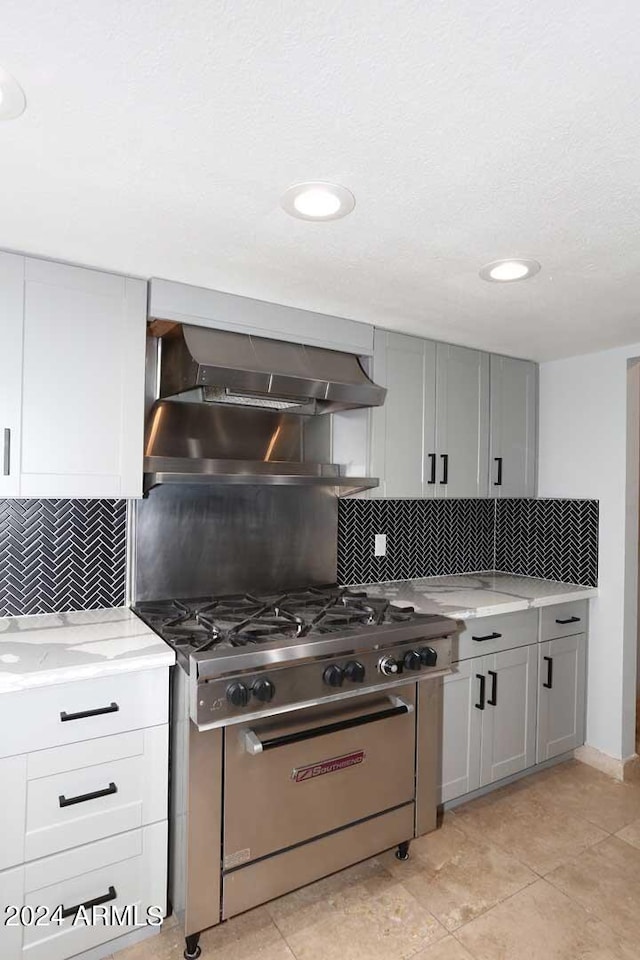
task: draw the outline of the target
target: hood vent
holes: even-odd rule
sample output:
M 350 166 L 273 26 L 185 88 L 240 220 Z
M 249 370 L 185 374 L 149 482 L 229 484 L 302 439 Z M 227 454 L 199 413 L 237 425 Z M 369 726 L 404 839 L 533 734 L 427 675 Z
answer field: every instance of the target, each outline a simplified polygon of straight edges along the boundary
M 387 391 L 371 383 L 354 355 L 205 328 L 175 325 L 161 339 L 158 399 L 151 408 L 146 425 L 144 470 L 146 490 L 165 483 L 232 484 L 286 484 L 331 487 L 338 496 L 378 486 L 378 479 L 348 476 L 343 468 L 330 462 L 330 418 L 314 415 L 382 404 Z
M 323 413 L 384 404 L 386 390 L 376 385 L 367 377 L 356 356 L 327 349 L 195 326 L 177 324 L 163 339 L 160 385 L 160 397 L 169 397 L 201 387 L 202 399 L 215 402 L 245 403 L 273 408 L 296 410 L 301 413 Z

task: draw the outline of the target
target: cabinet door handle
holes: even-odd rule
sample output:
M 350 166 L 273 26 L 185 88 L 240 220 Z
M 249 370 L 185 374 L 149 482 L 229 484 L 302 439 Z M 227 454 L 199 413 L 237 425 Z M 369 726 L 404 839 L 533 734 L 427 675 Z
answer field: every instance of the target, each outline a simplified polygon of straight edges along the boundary
M 436 454 L 431 452 L 428 456 L 430 461 L 430 477 L 427 483 L 431 485 L 436 484 Z
M 492 706 L 497 706 L 498 677 L 496 671 L 489 670 L 488 674 L 492 679 L 492 686 L 491 695 L 489 699 L 487 699 L 487 703 Z
M 555 619 L 556 624 L 563 625 L 580 622 L 581 618 L 574 616 L 564 619 Z
M 108 787 L 89 793 L 68 798 L 63 795 L 59 795 L 59 806 L 62 808 L 117 793 L 117 787 L 114 782 L 110 782 Z
M 113 886 L 109 886 L 107 894 L 103 895 L 68 908 L 61 907 L 61 915 L 63 919 L 75 915 L 82 909 L 88 910 L 94 907 L 114 900 L 117 896 L 116 890 Z
M 485 695 L 486 677 L 481 674 L 476 674 L 476 678 L 480 681 L 479 700 L 475 705 L 476 708 L 480 710 L 485 710 Z
M 440 484 L 448 484 L 449 454 L 442 454 L 441 458 L 443 462 L 442 466 L 443 466 L 442 478 Z
M 118 703 L 112 702 L 109 706 L 69 714 L 65 711 L 60 712 L 60 720 L 63 722 L 75 720 L 117 712 L 119 709 Z
M 5 428 L 4 431 L 3 456 L 3 476 L 10 476 L 11 462 L 11 428 Z
M 553 686 L 553 658 L 546 655 L 543 659 L 547 664 L 547 681 L 543 685 L 544 688 L 551 690 Z
M 498 632 L 494 632 L 490 634 L 485 636 L 472 636 L 472 640 L 478 642 L 483 642 L 487 641 L 501 638 L 502 634 Z
M 497 464 L 497 478 L 495 482 L 494 481 L 494 486 L 502 486 L 503 464 L 503 457 L 496 457 L 494 459 Z

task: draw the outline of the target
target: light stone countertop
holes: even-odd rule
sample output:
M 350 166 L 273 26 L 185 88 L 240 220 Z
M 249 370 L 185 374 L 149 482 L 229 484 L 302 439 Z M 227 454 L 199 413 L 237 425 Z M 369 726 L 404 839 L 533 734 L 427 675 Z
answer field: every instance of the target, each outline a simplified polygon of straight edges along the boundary
M 383 596 L 400 606 L 404 604 L 413 606 L 417 612 L 428 614 L 439 614 L 458 620 L 465 620 L 596 597 L 598 593 L 597 588 L 577 585 L 496 572 L 480 573 L 426 578 L 349 586 L 352 589 L 361 589 L 372 595 Z
M 176 659 L 173 650 L 129 609 L 124 607 L 87 611 L 0 618 L 0 694 L 24 689 L 172 665 Z

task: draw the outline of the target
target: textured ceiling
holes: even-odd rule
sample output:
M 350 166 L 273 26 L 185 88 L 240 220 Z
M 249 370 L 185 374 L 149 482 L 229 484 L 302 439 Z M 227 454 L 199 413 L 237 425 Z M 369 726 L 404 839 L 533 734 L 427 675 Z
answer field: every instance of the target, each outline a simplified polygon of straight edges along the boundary
M 21 81 L 29 103 L 23 118 L 0 125 L 0 246 L 145 276 L 159 276 L 373 322 L 382 326 L 541 360 L 640 340 L 640 5 L 637 0 L 341 0 L 136 0 L 3 0 L 0 63 Z M 324 224 L 295 220 L 279 209 L 279 196 L 292 181 L 334 179 L 354 191 L 358 206 L 349 218 Z M 501 285 L 482 282 L 476 272 L 488 260 L 517 255 L 540 259 L 544 270 L 528 282 Z

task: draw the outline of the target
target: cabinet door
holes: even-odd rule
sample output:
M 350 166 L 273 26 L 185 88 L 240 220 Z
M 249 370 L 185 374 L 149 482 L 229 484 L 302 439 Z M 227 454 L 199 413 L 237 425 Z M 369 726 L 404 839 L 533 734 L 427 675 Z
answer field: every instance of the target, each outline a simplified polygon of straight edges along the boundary
M 2 348 L 0 352 L 0 497 L 11 497 L 19 494 L 20 434 L 22 385 L 22 368 L 23 306 L 24 292 L 24 257 L 0 252 L 0 332 L 2 339 Z
M 537 762 L 542 762 L 576 748 L 584 742 L 584 731 L 586 634 L 580 634 L 560 638 L 539 644 L 538 724 L 537 737 Z
M 387 387 L 388 392 L 384 406 L 374 409 L 372 416 L 372 475 L 380 477 L 381 483 L 373 495 L 388 497 L 420 497 L 432 494 L 435 485 L 427 483 L 430 477 L 425 475 L 425 459 L 430 466 L 429 452 L 434 454 L 435 366 L 436 347 L 434 343 L 417 338 L 380 331 L 375 332 L 374 379 Z
M 438 455 L 438 468 L 436 496 L 469 497 L 488 496 L 489 355 L 481 352 L 451 345 L 438 343 L 437 348 L 436 446 Z
M 537 365 L 531 362 L 491 355 L 490 450 L 490 495 L 506 497 L 531 497 L 535 495 L 536 479 L 537 411 Z
M 536 755 L 537 644 L 506 651 L 482 658 L 480 673 L 486 677 L 485 707 L 482 713 L 481 781 L 482 787 L 533 765 Z
M 476 705 L 479 701 L 479 681 L 477 677 L 483 661 L 479 658 L 456 664 L 453 672 L 443 679 L 443 714 L 442 755 L 439 782 L 439 802 L 445 802 L 474 790 L 480 786 L 480 745 L 482 713 Z
M 13 869 L 0 871 L 0 908 L 2 912 L 0 926 L 0 957 L 4 960 L 23 960 L 23 935 L 26 928 L 19 925 L 7 925 L 8 914 L 6 912 L 7 907 L 16 906 L 19 910 L 24 903 L 25 891 L 25 871 L 23 865 Z
M 146 282 L 51 262 L 26 259 L 25 274 L 22 440 L 20 494 L 29 497 L 134 497 L 142 495 Z

